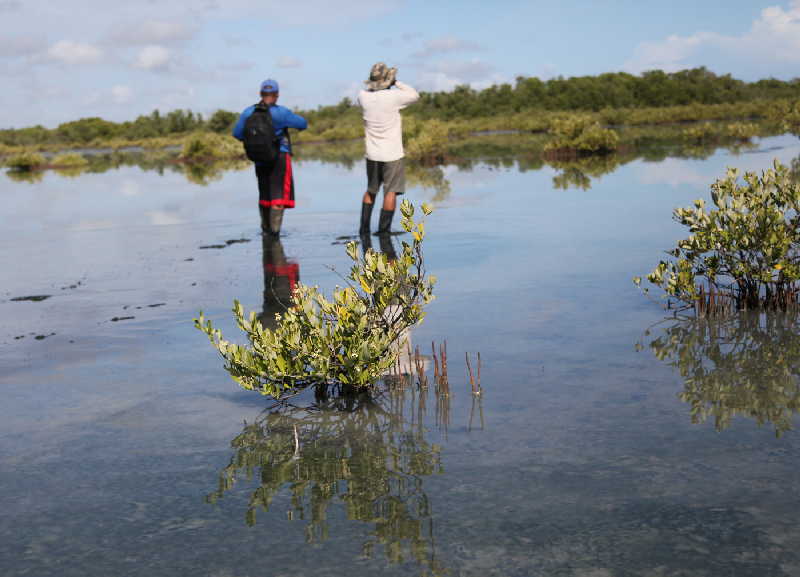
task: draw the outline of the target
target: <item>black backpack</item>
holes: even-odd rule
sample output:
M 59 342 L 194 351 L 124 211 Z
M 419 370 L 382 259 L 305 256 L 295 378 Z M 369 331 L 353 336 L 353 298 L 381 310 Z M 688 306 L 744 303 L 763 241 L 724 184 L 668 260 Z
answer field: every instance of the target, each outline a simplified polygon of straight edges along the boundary
M 255 106 L 252 114 L 246 120 L 244 129 L 243 144 L 246 155 L 251 161 L 261 163 L 273 163 L 279 154 L 280 146 L 279 138 L 276 137 L 269 106 L 260 103 Z

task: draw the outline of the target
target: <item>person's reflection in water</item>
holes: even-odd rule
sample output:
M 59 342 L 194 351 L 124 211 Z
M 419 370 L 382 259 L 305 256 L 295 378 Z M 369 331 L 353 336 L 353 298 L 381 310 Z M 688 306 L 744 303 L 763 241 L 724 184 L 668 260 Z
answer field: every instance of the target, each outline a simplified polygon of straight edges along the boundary
M 293 292 L 299 280 L 299 263 L 287 260 L 280 238 L 270 235 L 265 235 L 262 239 L 264 282 L 263 303 L 262 312 L 259 319 L 265 328 L 274 329 L 276 325 L 275 313 L 283 313 L 290 305 Z
M 413 367 L 411 352 L 413 348 L 412 341 L 412 333 L 410 328 L 405 331 L 400 340 L 395 346 L 399 353 L 396 370 L 394 374 L 384 376 L 388 379 L 402 379 L 413 372 L 412 365 Z M 397 260 L 397 255 L 391 234 L 380 234 L 378 236 L 380 253 L 386 254 L 388 262 L 392 262 Z M 362 252 L 365 254 L 367 250 L 373 249 L 371 236 L 368 234 L 360 236 L 361 240 Z M 398 312 L 399 305 L 395 304 L 386 309 L 388 314 L 393 315 Z
M 379 246 L 380 252 L 385 253 L 389 261 L 391 262 L 397 259 L 397 256 L 391 234 L 376 235 L 379 240 Z M 361 246 L 363 254 L 370 249 L 374 249 L 372 243 L 372 236 L 369 234 L 360 235 Z

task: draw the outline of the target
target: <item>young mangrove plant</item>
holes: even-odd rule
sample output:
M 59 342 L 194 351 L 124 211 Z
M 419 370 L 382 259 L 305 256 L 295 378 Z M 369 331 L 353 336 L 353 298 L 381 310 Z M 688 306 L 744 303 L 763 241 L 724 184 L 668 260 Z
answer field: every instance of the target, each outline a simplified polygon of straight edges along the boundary
M 195 323 L 225 359 L 225 368 L 243 388 L 279 399 L 311 385 L 341 384 L 357 388 L 370 386 L 391 369 L 405 341 L 408 330 L 424 318 L 423 306 L 432 300 L 435 278 L 426 274 L 422 246 L 425 234 L 424 221 L 414 222 L 414 205 L 404 200 L 401 206 L 403 229 L 412 235 L 412 243 L 402 242 L 403 252 L 392 262 L 383 254 L 368 250 L 360 258 L 356 242 L 348 243 L 346 250 L 353 263 L 345 288 L 337 288 L 329 300 L 317 288 L 298 284 L 286 313 L 276 315 L 277 324 L 274 330 L 263 327 L 253 311 L 246 317 L 242 305 L 236 300 L 233 309 L 238 326 L 246 334 L 249 345 L 238 345 L 224 340 L 220 331 L 201 312 Z M 423 203 L 422 212 L 428 216 L 433 209 Z
M 548 133 L 554 138 L 544 146 L 545 156 L 601 154 L 607 154 L 615 151 L 619 144 L 619 136 L 614 130 L 602 127 L 597 121 L 593 121 L 590 117 L 581 115 L 572 115 L 553 119 Z
M 50 162 L 50 166 L 56 168 L 83 168 L 88 167 L 89 163 L 87 159 L 80 154 L 72 152 L 74 153 L 64 153 L 54 156 Z
M 15 155 L 13 155 L 6 159 L 5 165 L 13 171 L 27 172 L 45 166 L 47 161 L 43 155 L 33 151 L 26 150 Z
M 410 158 L 429 164 L 441 163 L 447 151 L 449 142 L 449 132 L 447 124 L 439 120 L 433 119 L 422 122 L 409 121 L 408 125 L 408 132 L 410 136 L 405 148 L 406 155 Z
M 180 159 L 186 162 L 203 162 L 224 159 L 243 157 L 243 152 L 241 146 L 235 139 L 228 135 L 222 135 L 211 132 L 197 132 L 192 134 L 184 141 L 180 155 Z
M 681 302 L 684 308 L 693 308 L 698 316 L 725 314 L 733 310 L 774 309 L 784 310 L 797 305 L 800 286 L 800 185 L 792 179 L 788 168 L 776 160 L 773 168 L 763 171 L 760 176 L 753 172 L 746 172 L 741 183 L 738 169 L 728 169 L 725 178 L 719 179 L 711 186 L 711 197 L 715 208 L 708 210 L 704 200 L 696 200 L 693 207 L 679 208 L 674 211 L 674 219 L 689 228 L 690 235 L 667 253 L 672 259 L 662 260 L 646 278 L 649 282 L 663 290 L 666 298 Z M 637 276 L 633 281 L 639 286 L 642 279 Z

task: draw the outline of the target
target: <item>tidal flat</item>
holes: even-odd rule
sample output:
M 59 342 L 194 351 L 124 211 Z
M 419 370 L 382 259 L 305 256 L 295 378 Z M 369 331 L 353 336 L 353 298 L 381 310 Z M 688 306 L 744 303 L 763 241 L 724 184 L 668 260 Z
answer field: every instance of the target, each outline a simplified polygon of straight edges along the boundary
M 0 411 L 0 574 L 12 576 L 311 575 L 612 576 L 797 575 L 800 571 L 800 533 L 794 515 L 800 504 L 800 442 L 794 428 L 800 360 L 795 319 L 737 318 L 722 326 L 663 319 L 670 314 L 638 292 L 630 278 L 647 273 L 684 232 L 671 218 L 672 209 L 709 196 L 709 185 L 730 166 L 756 171 L 800 157 L 800 140 L 790 135 L 759 138 L 747 149 L 708 147 L 690 154 L 667 149 L 610 162 L 553 166 L 508 153 L 502 134 L 486 154 L 421 172 L 406 195 L 416 204 L 433 201 L 426 242 L 427 268 L 440 279 L 427 318 L 412 335 L 432 373 L 431 342 L 448 342 L 450 394 L 390 379 L 375 396 L 346 402 L 303 395 L 284 408 L 238 388 L 191 319 L 201 310 L 233 337 L 232 300 L 265 316 L 275 312 L 275 286 L 289 280 L 332 289 L 349 266 L 340 238 L 354 236 L 365 182 L 361 160 L 322 151 L 296 164 L 297 207 L 285 216 L 285 232 L 278 243 L 260 237 L 254 175 L 247 165 L 202 176 L 128 162 L 71 177 L 47 170 L 31 181 L 0 177 L 4 226 L 0 229 L 0 315 L 0 382 L 6 395 Z M 473 397 L 463 356 L 482 353 L 482 396 Z M 766 394 L 734 396 L 714 384 L 755 382 Z

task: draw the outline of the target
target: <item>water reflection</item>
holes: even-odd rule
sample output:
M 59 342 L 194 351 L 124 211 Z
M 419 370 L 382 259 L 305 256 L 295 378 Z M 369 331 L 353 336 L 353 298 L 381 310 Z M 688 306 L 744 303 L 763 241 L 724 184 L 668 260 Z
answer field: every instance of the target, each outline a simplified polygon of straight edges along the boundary
M 274 508 L 283 493 L 289 497 L 287 519 L 304 525 L 305 539 L 308 545 L 325 541 L 332 532 L 332 507 L 343 507 L 347 519 L 372 525 L 362 544 L 362 554 L 370 559 L 378 546 L 390 563 L 416 562 L 432 574 L 442 573 L 436 557 L 431 504 L 423 486 L 424 477 L 442 473 L 439 447 L 426 439 L 423 424 L 427 392 L 412 386 L 385 385 L 382 393 L 372 395 L 365 393 L 328 397 L 319 389 L 314 402 L 308 406 L 280 405 L 263 413 L 230 442 L 234 452 L 227 467 L 221 471 L 217 490 L 207 496 L 207 502 L 214 503 L 236 488 L 238 482 L 256 480 L 257 487 L 251 492 L 244 520 L 250 526 L 257 524 L 257 514 Z
M 5 173 L 8 178 L 14 181 L 19 182 L 37 183 L 43 180 L 45 171 L 41 170 L 32 170 L 28 171 L 24 170 L 6 170 Z
M 452 142 L 448 161 L 462 171 L 468 171 L 477 164 L 503 168 L 516 168 L 522 172 L 541 169 L 548 164 L 559 171 L 553 178 L 554 188 L 588 190 L 597 179 L 634 160 L 660 162 L 667 158 L 705 159 L 723 149 L 737 155 L 757 147 L 755 143 L 734 139 L 702 144 L 687 143 L 682 137 L 683 126 L 659 127 L 629 127 L 621 131 L 625 145 L 613 155 L 580 157 L 569 161 L 544 159 L 542 153 L 546 139 L 540 134 L 513 133 L 475 135 Z M 179 161 L 177 148 L 169 149 L 133 149 L 113 151 L 88 150 L 82 152 L 90 164 L 79 171 L 95 173 L 133 165 L 148 171 L 182 173 L 190 182 L 204 186 L 221 178 L 226 171 L 250 168 L 249 161 L 238 159 L 221 160 L 210 163 L 184 163 Z M 358 140 L 333 143 L 302 143 L 297 146 L 297 162 L 314 161 L 337 165 L 352 170 L 363 162 L 363 142 Z M 433 192 L 432 202 L 442 202 L 451 195 L 451 185 L 442 166 L 432 166 L 411 162 L 406 168 L 409 185 Z M 42 179 L 43 171 L 22 172 L 6 171 L 10 179 L 34 181 Z M 58 170 L 61 176 L 71 177 L 80 174 L 76 169 Z M 762 137 L 780 132 L 764 128 Z
M 382 234 L 374 236 L 378 241 L 378 251 L 385 254 L 390 262 L 397 260 L 397 254 L 394 242 L 391 234 Z M 362 250 L 363 253 L 370 249 L 375 250 L 375 247 L 373 243 L 373 236 L 370 234 L 364 234 L 359 237 Z
M 307 544 L 324 542 L 332 532 L 333 508 L 343 508 L 347 519 L 371 525 L 361 544 L 362 554 L 369 559 L 379 550 L 391 564 L 410 562 L 420 565 L 427 575 L 443 574 L 436 557 L 431 505 L 422 483 L 425 477 L 442 473 L 440 447 L 425 438 L 429 394 L 435 396 L 436 424 L 445 431 L 449 423 L 449 388 L 442 388 L 438 361 L 434 387 L 429 387 L 424 373 L 428 364 L 417 351 L 385 378 L 377 391 L 362 392 L 336 387 L 319 387 L 314 390 L 314 401 L 302 406 L 280 403 L 265 411 L 230 441 L 234 452 L 228 465 L 220 472 L 218 488 L 205 499 L 212 505 L 244 484 L 249 497 L 243 520 L 249 526 L 256 526 L 259 516 L 287 503 L 286 519 L 302 524 Z M 270 329 L 276 326 L 275 314 L 286 310 L 299 277 L 299 264 L 288 259 L 280 239 L 266 236 L 262 239 L 264 286 L 261 322 Z M 397 258 L 391 235 L 376 236 L 380 250 L 392 258 Z M 364 250 L 372 245 L 373 236 L 363 237 Z
M 284 312 L 290 304 L 291 298 L 299 278 L 299 264 L 286 258 L 285 251 L 280 239 L 269 235 L 265 235 L 262 239 L 262 260 L 264 279 L 263 301 L 262 312 L 259 319 L 265 328 L 274 329 L 276 325 L 276 314 Z
M 693 319 L 680 321 L 662 330 L 661 334 L 649 343 L 649 347 L 659 359 L 678 369 L 684 381 L 684 389 L 679 398 L 690 405 L 692 422 L 700 423 L 712 417 L 718 432 L 728 428 L 736 415 L 742 415 L 755 420 L 760 426 L 770 422 L 778 436 L 792 428 L 793 415 L 800 410 L 800 336 L 797 315 L 759 314 L 742 314 L 728 319 Z
M 617 154 L 581 157 L 568 160 L 547 160 L 548 164 L 561 172 L 553 177 L 553 188 L 564 190 L 575 188 L 586 190 L 591 188 L 592 180 L 614 171 L 622 164 L 629 159 Z

